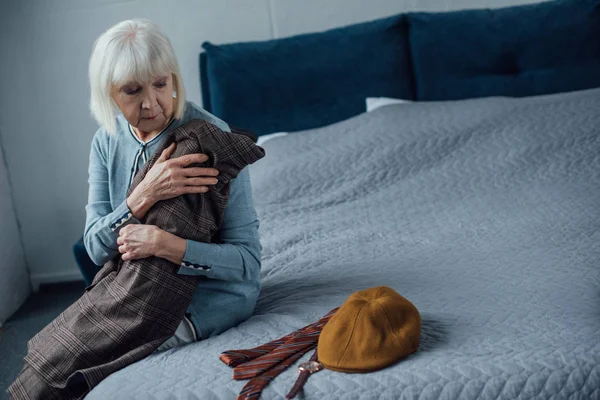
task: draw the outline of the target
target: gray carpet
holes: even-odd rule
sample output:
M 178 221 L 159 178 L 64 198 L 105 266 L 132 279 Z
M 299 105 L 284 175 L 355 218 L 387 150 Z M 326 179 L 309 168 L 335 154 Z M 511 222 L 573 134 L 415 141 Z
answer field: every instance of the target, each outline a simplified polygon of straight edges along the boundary
M 42 285 L 39 292 L 32 294 L 16 313 L 0 329 L 0 399 L 8 399 L 7 388 L 13 382 L 23 365 L 23 358 L 26 353 L 28 340 L 38 332 L 78 298 L 83 292 L 85 285 L 82 281 L 47 285 Z

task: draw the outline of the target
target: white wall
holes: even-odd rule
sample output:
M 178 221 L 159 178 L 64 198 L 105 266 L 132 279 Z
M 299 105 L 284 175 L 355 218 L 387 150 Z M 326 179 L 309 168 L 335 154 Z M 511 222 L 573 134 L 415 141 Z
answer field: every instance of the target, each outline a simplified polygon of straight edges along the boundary
M 206 40 L 216 43 L 266 39 L 325 29 L 411 10 L 439 11 L 469 7 L 493 7 L 536 2 L 532 0 L 225 0 L 24 0 L 6 1 L 0 16 L 0 73 L 6 83 L 0 91 L 0 128 L 4 133 L 4 142 L 13 185 L 16 208 L 22 227 L 23 242 L 30 268 L 34 289 L 40 282 L 79 279 L 79 273 L 71 253 L 72 245 L 82 233 L 85 217 L 84 207 L 87 199 L 87 163 L 91 139 L 97 127 L 89 116 L 88 103 L 87 63 L 93 42 L 100 33 L 120 20 L 135 17 L 146 17 L 159 24 L 171 39 L 178 57 L 190 100 L 200 104 L 200 93 L 197 60 L 201 43 Z
M 18 227 L 9 179 L 3 152 L 2 140 L 2 134 L 0 130 L 0 327 L 14 313 L 30 294 L 30 284 Z

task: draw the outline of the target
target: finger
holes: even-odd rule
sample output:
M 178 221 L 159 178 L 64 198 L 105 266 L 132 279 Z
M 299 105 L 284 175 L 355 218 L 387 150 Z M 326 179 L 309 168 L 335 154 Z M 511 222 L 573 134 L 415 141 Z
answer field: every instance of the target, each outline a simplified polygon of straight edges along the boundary
M 177 146 L 178 145 L 174 142 L 166 148 L 168 149 L 164 149 L 167 150 L 167 157 L 165 158 L 169 159 L 171 155 L 172 155 L 175 150 Z
M 117 244 L 122 245 L 124 244 L 124 238 L 121 236 L 119 236 L 117 240 Z
M 189 177 L 214 176 L 218 176 L 219 172 L 217 169 L 211 168 L 192 167 L 190 168 L 184 168 L 184 176 Z
M 185 185 L 188 186 L 201 186 L 214 185 L 218 183 L 218 180 L 215 178 L 187 178 L 185 181 Z
M 139 258 L 137 252 L 135 251 L 128 251 L 122 255 L 122 259 L 125 260 L 134 260 Z
M 179 186 L 174 197 L 182 195 L 200 193 L 204 193 L 208 191 L 206 186 Z
M 118 249 L 121 254 L 127 253 L 127 250 L 125 245 L 120 245 Z
M 174 141 L 172 144 L 165 149 L 163 151 L 157 162 L 163 162 L 169 159 L 176 147 L 176 143 Z
M 209 191 L 209 188 L 206 186 L 184 186 L 179 189 L 179 195 L 188 194 L 198 194 L 205 193 Z
M 188 154 L 175 159 L 178 166 L 186 166 L 193 163 L 202 163 L 207 161 L 208 160 L 208 156 L 204 154 L 200 153 L 195 153 L 197 154 Z

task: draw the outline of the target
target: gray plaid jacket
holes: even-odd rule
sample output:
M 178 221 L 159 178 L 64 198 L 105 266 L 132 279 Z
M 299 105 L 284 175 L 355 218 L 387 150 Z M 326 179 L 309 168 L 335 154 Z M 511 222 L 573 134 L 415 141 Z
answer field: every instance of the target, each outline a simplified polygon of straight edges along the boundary
M 13 399 L 82 399 L 89 391 L 110 374 L 149 355 L 174 334 L 186 311 L 198 282 L 206 277 L 180 275 L 176 273 L 179 267 L 167 260 L 155 257 L 129 261 L 117 257 L 103 266 L 83 295 L 29 341 L 23 369 L 8 390 Z M 156 203 L 140 222 L 157 226 L 180 237 L 209 243 L 222 222 L 229 194 L 230 183 L 246 165 L 254 163 L 265 155 L 264 150 L 246 136 L 225 132 L 204 120 L 194 120 L 172 131 L 134 179 L 128 192 L 128 196 L 144 178 L 165 148 L 174 141 L 178 144 L 171 158 L 193 153 L 203 153 L 209 156 L 209 161 L 190 167 L 213 167 L 219 170 L 218 183 L 202 194 L 189 194 Z

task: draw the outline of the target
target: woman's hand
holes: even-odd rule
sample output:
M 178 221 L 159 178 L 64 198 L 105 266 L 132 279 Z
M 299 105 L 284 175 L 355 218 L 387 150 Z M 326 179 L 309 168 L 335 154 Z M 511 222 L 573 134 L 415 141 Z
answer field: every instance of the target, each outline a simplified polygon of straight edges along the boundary
M 134 216 L 139 219 L 143 217 L 146 213 L 156 202 L 176 197 L 183 194 L 198 193 L 204 193 L 208 191 L 208 186 L 216 184 L 218 172 L 215 168 L 186 168 L 189 164 L 206 162 L 209 158 L 204 154 L 189 154 L 173 159 L 169 159 L 176 147 L 175 142 L 163 151 L 161 155 L 142 181 L 127 199 L 127 203 Z
M 182 262 L 186 249 L 186 240 L 162 230 L 156 226 L 140 224 L 131 224 L 121 228 L 117 242 L 119 245 L 119 251 L 122 255 L 123 261 L 145 258 L 154 256 L 166 259 L 178 265 Z
M 119 245 L 118 249 L 121 254 L 124 261 L 145 258 L 156 255 L 159 245 L 162 231 L 157 227 L 152 225 L 136 224 L 129 224 L 120 229 L 117 241 Z

